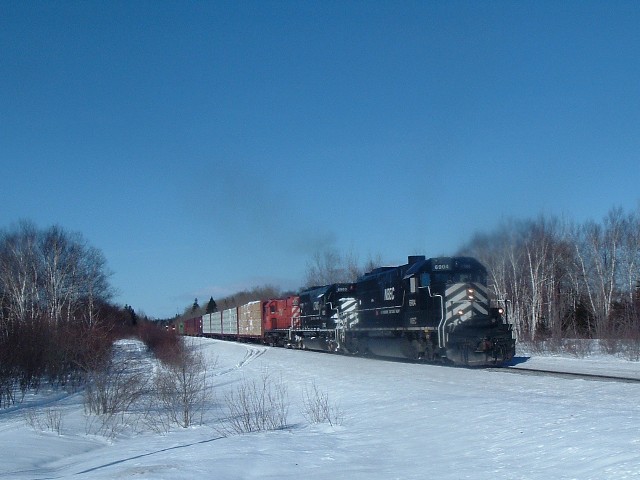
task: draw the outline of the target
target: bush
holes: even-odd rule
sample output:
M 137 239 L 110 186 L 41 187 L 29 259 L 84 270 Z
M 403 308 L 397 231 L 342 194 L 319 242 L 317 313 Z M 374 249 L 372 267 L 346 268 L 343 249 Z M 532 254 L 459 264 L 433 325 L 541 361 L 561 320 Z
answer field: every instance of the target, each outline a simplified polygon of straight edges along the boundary
M 168 330 L 160 325 L 150 322 L 141 322 L 138 328 L 138 336 L 140 339 L 154 355 L 157 358 L 165 364 L 179 364 L 184 360 L 185 350 L 182 339 L 175 331 Z
M 59 437 L 62 433 L 63 416 L 61 411 L 56 409 L 49 408 L 43 411 L 39 411 L 34 409 L 27 409 L 25 416 L 25 421 L 32 429 L 39 431 L 50 431 L 56 433 Z
M 329 399 L 328 393 L 320 390 L 314 381 L 310 389 L 305 388 L 303 392 L 303 408 L 302 415 L 311 423 L 323 423 L 327 422 L 331 425 L 341 425 L 344 417 L 343 413 L 337 404 L 332 403 Z
M 156 430 L 168 431 L 172 423 L 186 428 L 194 424 L 198 418 L 202 421 L 209 388 L 206 381 L 207 368 L 206 361 L 202 353 L 190 348 L 181 350 L 180 355 L 173 357 L 171 363 L 166 365 L 164 370 L 158 373 L 154 379 L 154 400 L 158 408 L 149 408 L 146 422 Z
M 84 397 L 85 412 L 92 416 L 87 425 L 87 433 L 100 434 L 109 437 L 113 437 L 125 423 L 125 417 L 148 391 L 147 373 L 141 369 L 135 358 L 131 358 L 127 352 L 117 356 L 112 353 L 105 363 L 98 357 L 94 365 L 86 371 Z
M 239 434 L 260 431 L 285 429 L 288 425 L 288 415 L 289 405 L 286 385 L 281 381 L 274 381 L 268 373 L 264 373 L 260 379 L 252 381 L 243 380 L 239 387 L 225 396 L 225 406 L 227 410 L 226 420 L 221 427 L 221 433 L 226 434 L 234 433 Z

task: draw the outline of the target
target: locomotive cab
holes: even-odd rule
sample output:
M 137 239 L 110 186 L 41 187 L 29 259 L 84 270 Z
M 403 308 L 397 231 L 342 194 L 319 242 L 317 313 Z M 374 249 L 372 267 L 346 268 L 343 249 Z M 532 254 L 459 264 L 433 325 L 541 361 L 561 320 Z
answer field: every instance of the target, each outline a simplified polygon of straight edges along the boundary
M 356 322 L 358 318 L 353 315 L 355 308 L 355 284 L 349 283 L 341 283 L 317 287 L 313 287 L 299 294 L 299 328 L 295 328 L 292 333 L 295 337 L 297 346 L 313 350 L 332 351 L 340 350 L 340 337 L 339 333 L 344 331 L 348 324 Z

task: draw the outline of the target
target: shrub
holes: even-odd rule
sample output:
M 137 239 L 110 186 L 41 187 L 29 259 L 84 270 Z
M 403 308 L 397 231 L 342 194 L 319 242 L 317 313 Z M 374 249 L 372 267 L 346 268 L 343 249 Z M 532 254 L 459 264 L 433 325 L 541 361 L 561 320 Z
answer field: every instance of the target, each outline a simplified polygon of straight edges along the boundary
M 155 408 L 150 408 L 147 423 L 157 430 L 168 430 L 173 423 L 185 428 L 193 425 L 199 417 L 201 422 L 203 417 L 209 388 L 206 379 L 207 367 L 205 359 L 202 353 L 190 348 L 184 349 L 167 364 L 163 370 L 158 373 L 154 379 L 154 396 L 158 409 L 151 415 Z
M 285 429 L 288 425 L 288 415 L 289 405 L 286 385 L 281 381 L 274 381 L 266 371 L 259 380 L 249 381 L 244 379 L 236 390 L 228 393 L 225 397 L 225 405 L 227 412 L 226 421 L 221 428 L 223 434 L 234 433 L 238 434 L 259 431 Z
M 183 343 L 182 338 L 173 331 L 168 330 L 157 324 L 150 322 L 140 322 L 138 329 L 138 335 L 140 339 L 154 355 L 157 358 L 165 364 L 179 364 L 184 360 L 185 350 Z
M 61 410 L 49 408 L 47 410 L 41 411 L 33 409 L 27 409 L 25 415 L 25 421 L 32 429 L 40 431 L 50 431 L 55 433 L 60 436 L 62 431 L 63 417 Z
M 327 422 L 333 426 L 342 424 L 344 415 L 342 411 L 337 404 L 332 403 L 329 399 L 328 393 L 320 390 L 314 381 L 310 389 L 306 388 L 303 391 L 303 416 L 311 423 L 323 423 Z

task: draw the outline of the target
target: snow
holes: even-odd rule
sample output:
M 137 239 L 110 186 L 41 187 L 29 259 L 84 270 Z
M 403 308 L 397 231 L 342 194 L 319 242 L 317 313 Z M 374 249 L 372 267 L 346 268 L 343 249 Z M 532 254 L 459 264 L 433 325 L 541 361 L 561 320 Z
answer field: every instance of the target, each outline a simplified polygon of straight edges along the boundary
M 1 478 L 22 479 L 82 478 L 87 479 L 286 479 L 466 479 L 640 479 L 640 384 L 513 374 L 498 370 L 456 368 L 382 361 L 200 339 L 195 344 L 209 361 L 208 381 L 215 391 L 202 425 L 158 434 L 139 424 L 108 437 L 89 433 L 92 419 L 84 414 L 82 392 L 67 394 L 41 392 L 26 398 L 22 404 L 0 411 Z M 235 390 L 243 382 L 262 379 L 266 375 L 286 385 L 289 405 L 289 427 L 283 430 L 223 436 L 219 427 L 226 392 Z M 518 368 L 568 368 L 601 374 L 639 375 L 640 364 L 606 356 L 585 358 L 521 356 L 516 363 Z M 312 424 L 303 416 L 303 397 L 314 384 L 327 395 L 332 405 L 343 417 L 341 422 Z M 61 417 L 60 433 L 37 427 L 37 420 L 53 410 Z M 127 348 L 143 350 L 137 342 L 128 341 Z M 152 361 L 142 359 L 145 369 L 153 369 Z

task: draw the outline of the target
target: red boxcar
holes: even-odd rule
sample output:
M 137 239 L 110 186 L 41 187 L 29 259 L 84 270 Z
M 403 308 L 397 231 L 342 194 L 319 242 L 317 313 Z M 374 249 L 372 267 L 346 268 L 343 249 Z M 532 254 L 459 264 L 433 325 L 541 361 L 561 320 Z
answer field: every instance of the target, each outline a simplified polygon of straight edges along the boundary
M 179 322 L 179 326 L 183 327 L 179 329 L 179 333 L 184 335 L 191 336 L 202 336 L 202 316 L 181 320 Z

